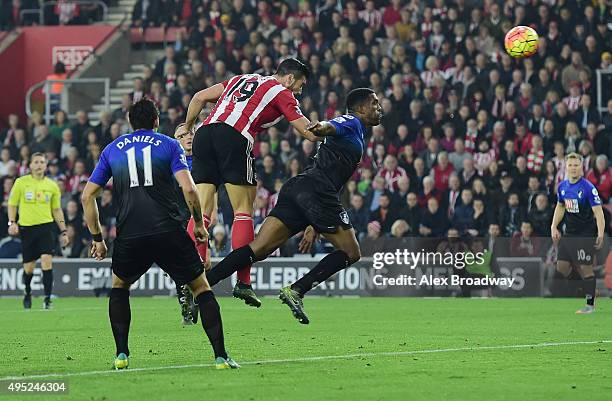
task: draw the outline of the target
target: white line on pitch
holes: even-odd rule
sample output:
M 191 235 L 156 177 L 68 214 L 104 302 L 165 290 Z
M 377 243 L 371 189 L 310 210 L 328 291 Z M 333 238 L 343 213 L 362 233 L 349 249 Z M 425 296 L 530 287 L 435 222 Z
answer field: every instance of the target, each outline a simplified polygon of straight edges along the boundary
M 496 346 L 468 347 L 418 350 L 408 351 L 384 352 L 362 353 L 339 355 L 316 356 L 299 358 L 277 359 L 254 361 L 238 362 L 242 365 L 263 365 L 268 364 L 310 362 L 323 360 L 346 359 L 369 357 L 392 356 L 406 356 L 420 354 L 445 353 L 451 352 L 474 351 L 481 351 L 511 349 L 545 348 L 551 347 L 585 345 L 606 344 L 612 343 L 612 339 L 595 341 L 553 342 L 530 344 L 502 345 Z M 135 368 L 131 368 L 123 371 L 107 370 L 61 373 L 56 373 L 37 375 L 0 377 L 0 381 L 5 380 L 21 380 L 40 379 L 56 377 L 62 378 L 67 377 L 99 375 L 114 374 L 119 374 L 133 372 L 143 372 L 206 367 L 212 367 L 213 365 L 209 363 L 203 363 L 201 364 L 175 365 L 166 366 Z

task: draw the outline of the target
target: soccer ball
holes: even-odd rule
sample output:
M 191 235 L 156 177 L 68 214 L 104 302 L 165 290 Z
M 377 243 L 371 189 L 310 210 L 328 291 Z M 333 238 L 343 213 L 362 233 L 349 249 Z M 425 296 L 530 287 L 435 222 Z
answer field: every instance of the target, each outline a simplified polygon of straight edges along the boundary
M 511 57 L 518 58 L 524 58 L 532 56 L 537 52 L 538 46 L 538 40 L 539 38 L 537 33 L 533 28 L 526 26 L 516 26 L 506 33 L 504 43 L 506 51 Z

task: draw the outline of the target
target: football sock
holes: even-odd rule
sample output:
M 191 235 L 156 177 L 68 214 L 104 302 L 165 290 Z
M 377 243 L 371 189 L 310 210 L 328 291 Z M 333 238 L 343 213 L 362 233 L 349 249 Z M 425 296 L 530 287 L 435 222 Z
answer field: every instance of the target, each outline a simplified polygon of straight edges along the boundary
M 22 277 L 25 288 L 26 295 L 30 295 L 31 293 L 31 283 L 33 276 L 33 274 L 27 274 L 24 269 L 23 274 L 23 276 Z
M 213 348 L 215 358 L 220 357 L 227 358 L 227 354 L 225 350 L 223 330 L 222 322 L 219 305 L 212 291 L 207 291 L 198 295 L 196 298 L 200 312 L 202 325 L 206 333 Z
M 596 280 L 594 276 L 590 277 L 588 277 L 584 278 L 584 288 L 586 295 L 586 304 L 592 306 L 594 306 L 595 299 L 596 293 Z
M 326 256 L 309 272 L 293 284 L 291 288 L 296 291 L 302 296 L 320 283 L 323 282 L 337 272 L 349 266 L 350 264 L 348 255 L 343 250 L 336 250 Z
M 109 304 L 109 314 L 112 330 L 116 345 L 116 355 L 123 353 L 129 356 L 128 341 L 129 330 L 131 318 L 131 313 L 129 299 L 129 290 L 120 288 L 112 288 L 110 293 Z
M 53 271 L 51 270 L 43 270 L 42 273 L 42 278 L 44 290 L 45 297 L 50 297 L 52 292 L 53 282 Z
M 187 229 L 189 235 L 196 245 L 196 248 L 201 259 L 203 263 L 206 261 L 208 246 L 208 241 L 201 243 L 197 242 L 195 238 L 194 231 L 195 223 L 192 217 L 189 221 Z M 210 224 L 210 218 L 206 215 L 202 214 L 204 226 L 208 231 Z
M 235 213 L 232 228 L 231 239 L 232 245 L 232 249 L 237 249 L 251 243 L 254 239 L 254 234 L 253 219 L 249 214 L 243 213 Z M 237 277 L 240 282 L 247 284 L 251 284 L 250 270 L 251 272 L 251 263 L 246 263 L 237 273 Z
M 247 245 L 233 251 L 207 273 L 207 279 L 211 287 L 214 286 L 220 281 L 232 275 L 235 271 L 253 263 L 255 256 L 249 245 Z

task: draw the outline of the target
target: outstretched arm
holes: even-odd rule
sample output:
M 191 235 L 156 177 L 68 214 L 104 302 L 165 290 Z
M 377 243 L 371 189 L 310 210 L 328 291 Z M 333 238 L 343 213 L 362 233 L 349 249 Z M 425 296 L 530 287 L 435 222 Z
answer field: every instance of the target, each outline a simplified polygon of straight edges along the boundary
M 221 96 L 224 90 L 224 86 L 221 82 L 206 89 L 200 91 L 195 94 L 190 103 L 188 108 L 186 120 L 186 126 L 187 130 L 192 130 L 201 111 L 208 102 L 216 102 Z
M 313 132 L 309 131 L 309 126 L 313 124 L 305 117 L 301 117 L 290 122 L 290 123 L 304 138 L 312 142 L 320 141 L 321 139 L 320 137 L 316 136 Z
M 312 132 L 315 136 L 319 137 L 332 136 L 336 135 L 336 127 L 328 121 L 324 121 L 322 122 L 312 122 L 307 128 L 308 131 Z

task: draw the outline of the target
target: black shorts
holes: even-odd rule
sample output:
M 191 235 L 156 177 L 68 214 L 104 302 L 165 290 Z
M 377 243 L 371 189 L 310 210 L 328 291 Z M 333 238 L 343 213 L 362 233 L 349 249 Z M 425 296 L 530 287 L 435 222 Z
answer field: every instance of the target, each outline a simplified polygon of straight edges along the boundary
M 52 255 L 55 253 L 56 245 L 56 237 L 54 231 L 55 223 L 45 223 L 45 224 L 30 226 L 21 226 L 19 227 L 22 246 L 22 254 L 24 263 L 35 261 L 42 255 L 47 254 Z
M 256 174 L 254 165 L 253 144 L 245 137 L 233 128 L 223 123 L 215 123 L 201 126 L 197 131 L 193 141 L 192 176 L 196 184 L 205 183 L 212 184 L 218 187 L 222 182 L 236 185 L 249 185 L 256 186 Z
M 117 238 L 114 243 L 112 262 L 112 272 L 126 282 L 131 284 L 136 281 L 155 263 L 163 270 L 179 285 L 189 283 L 204 272 L 202 262 L 197 252 L 194 243 L 184 229 L 177 229 L 176 231 L 161 233 L 143 237 L 127 239 Z
M 318 233 L 329 233 L 336 232 L 338 227 L 345 229 L 352 228 L 348 215 L 341 204 L 337 192 L 327 184 L 308 176 L 302 175 L 289 179 L 281 188 L 276 205 L 269 215 L 277 218 L 283 222 L 294 234 L 300 232 L 311 224 Z
M 594 265 L 595 243 L 595 238 L 586 236 L 582 237 L 571 237 L 563 236 L 559 243 L 557 261 L 566 261 L 577 267 L 581 265 Z

